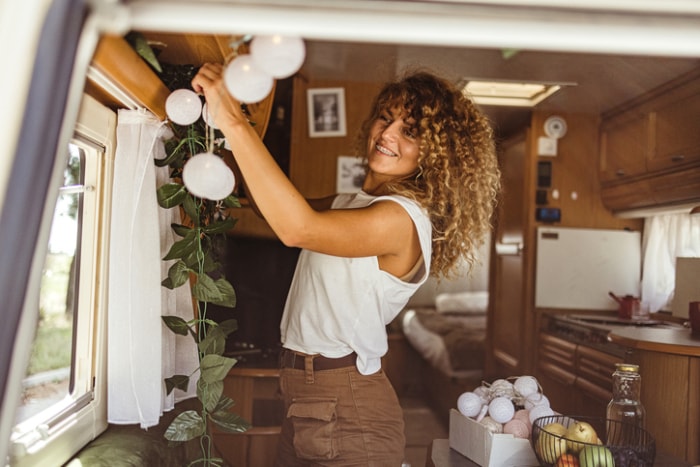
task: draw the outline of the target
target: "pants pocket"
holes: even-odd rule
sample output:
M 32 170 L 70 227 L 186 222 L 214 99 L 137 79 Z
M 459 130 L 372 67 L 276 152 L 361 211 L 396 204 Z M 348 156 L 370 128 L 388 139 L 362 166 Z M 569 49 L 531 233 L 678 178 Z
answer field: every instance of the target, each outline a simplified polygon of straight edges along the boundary
M 334 435 L 337 419 L 336 410 L 337 398 L 303 398 L 293 400 L 287 412 L 287 416 L 291 421 L 294 430 L 293 443 L 297 456 L 302 459 L 311 460 L 330 460 L 338 456 L 338 446 Z

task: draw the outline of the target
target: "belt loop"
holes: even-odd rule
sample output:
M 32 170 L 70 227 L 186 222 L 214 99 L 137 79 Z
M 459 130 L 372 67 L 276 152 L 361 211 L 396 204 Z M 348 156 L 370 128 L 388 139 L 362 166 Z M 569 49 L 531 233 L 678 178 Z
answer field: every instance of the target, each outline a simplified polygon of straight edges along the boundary
M 304 363 L 306 382 L 308 384 L 314 384 L 314 361 L 313 363 L 314 356 L 310 355 L 304 355 Z

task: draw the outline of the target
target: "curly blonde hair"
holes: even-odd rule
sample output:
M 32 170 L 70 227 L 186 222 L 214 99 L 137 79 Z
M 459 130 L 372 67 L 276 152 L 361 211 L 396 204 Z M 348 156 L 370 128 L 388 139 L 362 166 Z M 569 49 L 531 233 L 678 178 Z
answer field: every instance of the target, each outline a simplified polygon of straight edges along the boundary
M 372 123 L 386 109 L 400 108 L 415 121 L 420 144 L 417 172 L 408 177 L 395 180 L 386 185 L 387 192 L 413 199 L 426 209 L 429 214 L 433 230 L 431 268 L 431 276 L 451 277 L 463 259 L 471 268 L 476 261 L 476 252 L 492 228 L 491 221 L 500 192 L 501 184 L 493 132 L 489 122 L 470 99 L 446 80 L 426 71 L 415 71 L 396 81 L 388 83 L 376 97 L 368 118 L 364 122 L 358 135 L 357 144 L 358 155 L 366 157 L 366 143 Z

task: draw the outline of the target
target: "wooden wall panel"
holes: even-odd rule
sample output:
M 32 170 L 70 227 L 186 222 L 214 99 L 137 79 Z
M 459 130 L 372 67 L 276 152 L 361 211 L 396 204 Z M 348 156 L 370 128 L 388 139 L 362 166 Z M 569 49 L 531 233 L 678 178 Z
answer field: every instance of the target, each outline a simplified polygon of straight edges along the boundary
M 337 157 L 343 155 L 353 155 L 356 132 L 368 113 L 373 99 L 383 83 L 369 82 L 321 81 L 306 81 L 302 76 L 295 78 L 294 91 L 290 167 L 290 179 L 306 198 L 316 198 L 334 194 L 336 190 Z M 347 136 L 342 137 L 310 137 L 308 126 L 307 89 L 343 87 L 345 92 Z

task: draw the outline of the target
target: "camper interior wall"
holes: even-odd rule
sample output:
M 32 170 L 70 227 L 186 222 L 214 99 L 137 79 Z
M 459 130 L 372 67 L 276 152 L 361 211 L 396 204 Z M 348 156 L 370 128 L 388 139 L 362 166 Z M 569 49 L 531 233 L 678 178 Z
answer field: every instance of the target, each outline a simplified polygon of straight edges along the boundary
M 614 5 L 604 0 L 572 0 L 564 4 L 553 0 L 494 0 L 487 2 L 324 1 L 320 0 L 227 2 L 176 2 L 144 0 L 119 3 L 98 0 L 91 3 L 90 27 L 125 28 L 216 33 L 275 33 L 299 34 L 312 39 L 384 42 L 408 42 L 414 44 L 618 53 L 700 57 L 700 2 L 693 0 L 641 0 Z M 3 104 L 0 122 L 3 133 L 0 144 L 0 198 L 3 213 L 7 212 L 9 174 L 22 152 L 17 146 L 34 65 L 43 20 L 53 0 L 24 0 L 20 2 L 0 2 L 0 40 L 12 47 L 4 47 L 4 72 L 0 78 L 0 100 Z M 12 303 L 11 298 L 30 299 L 23 306 L 22 325 L 17 334 L 3 344 L 3 369 L 14 352 L 13 370 L 0 375 L 5 384 L 0 385 L 3 417 L 0 423 L 0 460 L 8 456 L 13 419 L 7 415 L 15 412 L 22 373 L 17 366 L 27 361 L 30 338 L 36 318 L 30 316 L 38 281 L 36 273 L 16 288 L 1 289 L 4 302 Z M 93 417 L 104 412 L 104 386 L 95 387 L 94 405 L 71 425 L 81 436 L 68 436 L 58 443 L 56 438 L 41 438 L 27 453 L 37 457 L 24 457 L 24 465 L 54 465 L 69 456 L 100 429 L 93 424 Z M 85 81 L 84 59 L 79 57 L 70 95 L 65 104 L 64 119 L 56 118 L 49 129 L 65 128 L 55 148 L 53 141 L 43 152 L 47 164 L 53 164 L 59 146 L 73 129 L 81 96 L 74 91 Z M 98 358 L 92 370 L 104 384 L 104 321 L 104 303 L 98 290 L 92 302 L 97 312 L 93 353 Z M 26 264 L 0 263 L 1 277 L 6 278 L 31 261 L 35 267 L 40 256 L 31 251 Z M 44 240 L 48 237 L 46 224 L 38 231 L 25 232 Z M 3 308 L 1 318 L 17 317 L 21 310 Z M 129 22 L 112 22 L 114 10 L 122 11 L 121 19 Z M 94 259 L 102 270 L 109 258 L 102 256 Z M 101 237 L 99 250 L 106 251 L 107 237 Z M 83 8 L 83 3 L 66 1 L 61 4 Z M 88 51 L 95 38 L 89 33 L 86 37 Z M 37 138 L 45 138 L 44 128 L 36 128 Z M 14 227 L 18 232 L 24 226 L 17 218 Z M 55 50 L 72 45 L 58 42 Z M 65 58 L 71 57 L 74 50 L 65 50 Z M 110 140 L 104 140 L 105 147 L 110 151 Z M 57 197 L 54 192 L 48 196 L 49 202 Z M 69 76 L 50 76 L 57 80 Z M 58 174 L 51 183 L 57 186 Z

